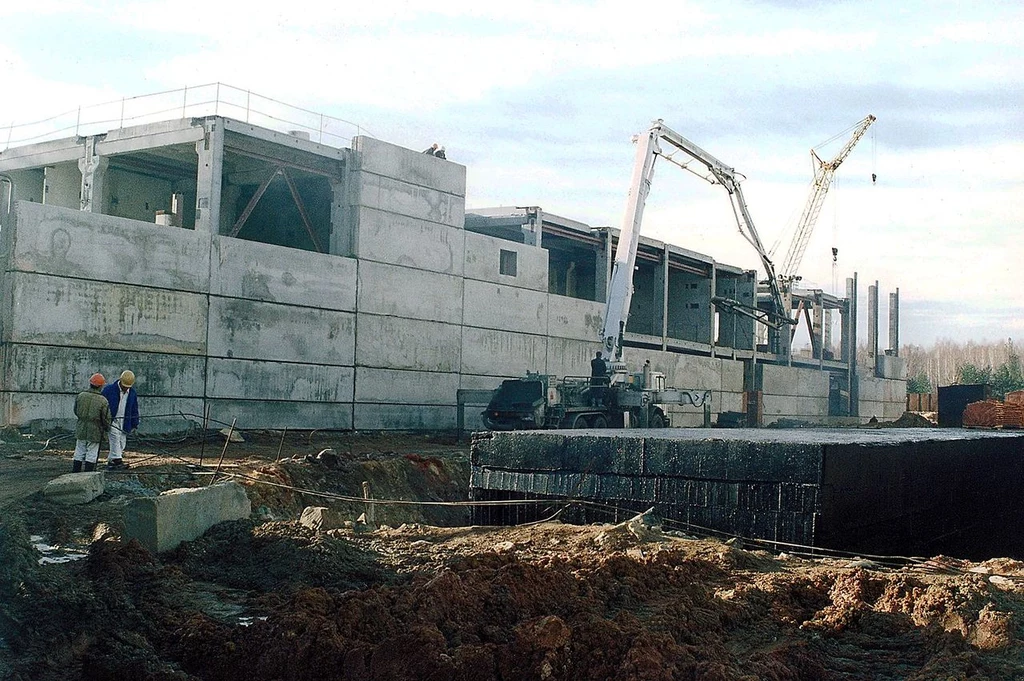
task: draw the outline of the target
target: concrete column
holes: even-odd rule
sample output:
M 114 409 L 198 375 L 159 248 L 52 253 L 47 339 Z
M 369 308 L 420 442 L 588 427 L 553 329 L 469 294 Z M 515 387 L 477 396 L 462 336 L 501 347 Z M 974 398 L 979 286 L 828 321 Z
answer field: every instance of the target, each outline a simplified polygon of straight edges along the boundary
M 610 229 L 604 229 L 600 232 L 603 236 L 603 247 L 595 252 L 595 283 L 594 300 L 600 302 L 606 302 L 608 295 L 608 286 L 611 276 L 613 257 L 611 244 L 612 240 Z
M 811 337 L 812 355 L 815 359 L 823 360 L 824 354 L 823 332 L 824 320 L 824 313 L 821 293 L 816 293 L 812 311 Z
M 889 315 L 888 319 L 889 325 L 889 354 L 893 356 L 899 356 L 899 288 L 894 292 L 889 295 Z
M 718 331 L 715 326 L 716 314 L 716 307 L 714 302 L 709 302 L 709 324 L 710 334 L 709 333 L 710 355 L 713 359 L 716 355 L 716 339 Z M 711 273 L 710 293 L 709 300 L 716 295 L 717 287 L 717 269 L 713 262 L 710 267 Z
M 843 333 L 841 341 L 843 361 L 848 365 L 847 382 L 847 389 L 849 397 L 848 412 L 849 416 L 857 416 L 859 412 L 859 397 L 858 383 L 856 378 L 857 360 L 857 325 L 858 309 L 857 276 L 855 272 L 853 277 L 846 280 L 846 292 L 847 302 L 843 324 Z
M 662 258 L 656 279 L 656 285 L 655 307 L 660 310 L 660 331 L 662 350 L 666 350 L 667 346 L 668 322 L 668 301 L 669 279 L 669 254 L 666 246 L 662 253 Z
M 331 202 L 330 216 L 331 226 L 328 250 L 331 255 L 356 256 L 356 247 L 355 238 L 358 209 L 347 204 L 346 199 L 347 184 L 345 180 L 334 178 L 330 178 Z
M 876 280 L 874 285 L 869 285 L 868 290 L 868 316 L 867 320 L 868 328 L 868 358 L 869 366 L 865 368 L 870 370 L 872 376 L 876 375 L 877 366 L 878 344 L 878 315 L 879 311 L 878 300 L 878 281 Z
M 86 141 L 86 149 L 85 156 L 78 162 L 81 176 L 80 210 L 95 213 L 104 213 L 105 182 L 108 159 L 95 154 L 96 137 L 89 137 Z
M 827 308 L 824 312 L 824 320 L 822 336 L 823 355 L 832 360 L 834 351 L 833 348 L 833 310 Z
M 525 244 L 534 246 L 539 248 L 542 247 L 543 221 L 543 211 L 538 207 L 526 207 L 526 214 L 527 221 L 523 224 L 522 228 Z
M 206 120 L 204 138 L 196 143 L 198 158 L 197 190 L 195 230 L 220 235 L 220 214 L 224 148 L 224 130 L 218 119 Z

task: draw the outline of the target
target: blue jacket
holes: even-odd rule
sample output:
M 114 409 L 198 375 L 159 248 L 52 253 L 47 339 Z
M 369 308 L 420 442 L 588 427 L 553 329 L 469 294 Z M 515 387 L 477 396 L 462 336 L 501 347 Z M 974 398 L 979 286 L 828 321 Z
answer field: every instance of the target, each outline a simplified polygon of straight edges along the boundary
M 138 404 L 137 394 L 133 386 L 127 391 L 127 401 L 125 411 L 124 424 L 123 429 L 125 433 L 130 432 L 136 428 L 140 421 L 140 414 Z M 121 395 L 119 383 L 116 381 L 105 386 L 102 391 L 103 396 L 107 398 L 110 408 L 112 417 L 116 417 Z

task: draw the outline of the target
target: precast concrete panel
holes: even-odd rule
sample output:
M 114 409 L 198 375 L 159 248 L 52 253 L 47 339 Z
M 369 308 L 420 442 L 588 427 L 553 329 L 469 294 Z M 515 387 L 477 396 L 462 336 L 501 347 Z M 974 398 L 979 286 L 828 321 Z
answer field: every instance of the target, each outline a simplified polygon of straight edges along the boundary
M 169 395 L 202 397 L 204 392 L 204 358 L 196 356 L 37 345 L 5 344 L 0 353 L 3 357 L 3 378 L 0 384 L 4 390 L 31 392 L 75 393 L 88 387 L 88 378 L 95 372 L 100 372 L 112 383 L 124 369 L 131 369 L 136 375 L 136 390 L 141 395 Z
M 184 354 L 201 354 L 205 352 L 207 297 L 192 293 L 17 272 L 11 274 L 13 285 L 13 313 L 8 341 L 17 342 Z
M 513 331 L 542 335 L 547 335 L 547 312 L 548 294 L 510 286 L 466 279 L 465 285 L 463 325 L 491 329 Z
M 459 388 L 469 390 L 492 390 L 497 389 L 504 378 L 516 378 L 521 377 L 521 374 L 507 376 L 479 375 L 464 373 L 460 377 L 460 383 Z
M 295 402 L 281 401 L 212 399 L 207 402 L 210 408 L 210 418 L 218 427 L 235 422 L 237 429 L 271 429 L 294 428 L 300 423 L 303 429 L 352 430 L 352 403 L 309 402 L 305 401 Z
M 906 361 L 901 357 L 886 355 L 879 355 L 877 358 L 877 373 L 880 378 L 904 381 L 907 379 L 907 370 Z
M 589 376 L 591 370 L 590 363 L 596 352 L 601 346 L 598 340 L 584 341 L 552 337 L 547 340 L 547 361 L 545 373 L 559 377 L 570 376 Z M 540 371 L 540 367 L 532 369 L 532 371 Z
M 100 214 L 23 202 L 17 204 L 17 229 L 12 268 L 23 271 L 192 292 L 206 292 L 209 285 L 210 237 L 202 233 Z
M 737 393 L 742 393 L 744 389 L 744 366 L 742 361 L 727 359 L 722 358 L 718 360 L 721 368 L 721 382 L 723 391 L 731 391 Z M 743 411 L 741 408 L 734 411 Z
M 863 424 L 869 422 L 872 417 L 883 421 L 895 420 L 902 416 L 905 410 L 905 403 L 899 403 L 880 401 L 873 401 L 860 399 L 859 402 L 859 412 L 860 420 Z
M 548 292 L 548 252 L 542 248 L 466 231 L 465 238 L 465 278 L 502 284 L 544 292 Z M 515 275 L 501 274 L 501 254 L 503 250 L 515 253 Z
M 548 294 L 548 320 L 547 327 L 549 336 L 572 339 L 600 344 L 605 304 L 592 301 L 587 301 L 554 294 Z
M 722 360 L 715 358 L 641 349 L 627 348 L 631 370 L 641 371 L 644 359 L 651 359 L 652 370 L 665 372 L 666 385 L 685 390 L 705 390 L 720 391 L 722 387 Z
M 411 407 L 404 405 L 370 404 L 355 404 L 354 429 L 359 430 L 450 430 L 455 428 L 457 423 L 457 410 L 455 406 L 421 406 Z
M 813 369 L 806 369 L 794 367 L 762 364 L 762 391 L 766 396 L 770 394 L 774 395 L 816 397 L 822 397 L 827 398 L 829 393 L 829 373 Z
M 861 401 L 878 401 L 895 402 L 905 405 L 906 401 L 906 390 L 904 381 L 858 376 L 859 386 L 859 396 Z
M 407 182 L 463 197 L 466 193 L 466 167 L 456 163 L 365 136 L 357 136 L 352 139 L 352 149 L 359 154 L 356 161 L 358 170 L 392 178 L 401 178 Z
M 216 236 L 213 242 L 213 265 L 211 273 L 210 293 L 216 295 L 341 311 L 354 311 L 356 294 L 356 261 L 351 258 L 317 253 L 221 236 Z
M 462 227 L 464 222 L 465 198 L 392 178 L 364 172 L 352 172 L 351 199 L 353 204 L 455 227 Z
M 450 373 L 459 371 L 461 348 L 461 327 L 444 323 L 365 314 L 361 313 L 358 318 L 355 364 L 360 367 L 368 367 L 446 372 Z
M 824 417 L 828 415 L 828 398 L 804 397 L 785 395 L 763 394 L 763 413 L 767 422 L 769 416 L 791 418 L 799 420 L 805 420 L 812 417 Z
M 362 263 L 371 260 L 459 276 L 463 275 L 464 265 L 465 231 L 459 228 L 362 206 L 361 206 L 352 212 L 358 222 L 358 238 L 355 251 Z
M 354 380 L 352 367 L 344 366 L 316 365 L 249 360 L 211 358 L 208 362 L 207 396 L 212 398 L 260 399 L 270 401 L 343 402 L 352 402 Z
M 463 321 L 463 278 L 428 271 L 360 260 L 358 270 L 358 308 L 361 313 L 367 313 L 458 324 Z
M 522 376 L 528 371 L 537 371 L 546 365 L 547 337 L 543 336 L 521 333 L 467 327 L 463 327 L 462 338 L 462 373 L 477 374 L 488 374 L 502 376 Z
M 355 315 L 347 312 L 297 307 L 272 303 L 214 297 L 210 297 L 209 356 L 239 359 L 273 360 L 309 364 L 352 365 L 354 356 L 354 339 Z
M 3 405 L 4 424 L 21 425 L 31 424 L 42 429 L 53 428 L 74 431 L 77 420 L 73 412 L 76 394 L 7 392 L 0 394 Z M 194 428 L 193 424 L 202 422 L 203 403 L 201 398 L 185 397 L 161 397 L 139 396 L 141 418 L 138 433 L 158 433 L 181 432 Z M 128 450 L 132 449 L 132 435 L 129 435 Z
M 355 372 L 355 402 L 360 403 L 380 403 L 400 405 L 456 405 L 460 380 L 458 373 L 424 372 L 358 367 Z

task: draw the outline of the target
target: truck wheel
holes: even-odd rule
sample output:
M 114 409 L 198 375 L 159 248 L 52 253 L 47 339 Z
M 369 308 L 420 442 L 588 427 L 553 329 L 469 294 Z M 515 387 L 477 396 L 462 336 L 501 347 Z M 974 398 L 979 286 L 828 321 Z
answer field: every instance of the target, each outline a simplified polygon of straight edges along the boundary
M 586 416 L 583 414 L 577 414 L 572 418 L 570 428 L 573 429 L 584 429 L 588 427 Z
M 665 428 L 667 424 L 663 413 L 659 410 L 655 410 L 650 414 L 649 423 L 649 428 Z
M 590 418 L 590 427 L 597 429 L 602 429 L 608 427 L 608 422 L 606 417 L 602 414 L 596 414 Z

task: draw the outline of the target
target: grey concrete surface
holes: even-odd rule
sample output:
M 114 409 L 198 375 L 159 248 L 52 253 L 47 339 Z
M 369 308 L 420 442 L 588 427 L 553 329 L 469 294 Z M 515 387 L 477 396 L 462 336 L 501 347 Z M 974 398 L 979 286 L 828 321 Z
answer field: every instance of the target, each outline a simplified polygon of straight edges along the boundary
M 464 270 L 465 232 L 459 227 L 449 226 L 358 205 L 353 213 L 353 221 L 359 225 L 359 236 L 355 252 L 361 261 L 374 261 L 461 276 Z M 409 244 L 415 244 L 415 248 L 410 248 Z
M 174 549 L 183 542 L 195 539 L 220 522 L 245 518 L 251 513 L 251 506 L 244 487 L 233 481 L 197 488 L 185 488 L 169 490 L 156 497 L 137 497 L 131 501 L 125 511 L 125 539 L 136 539 L 151 552 L 159 553 Z
M 104 473 L 99 471 L 91 472 L 67 473 L 52 480 L 43 487 L 42 494 L 47 500 L 63 504 L 74 505 L 87 503 L 104 493 L 105 487 Z

